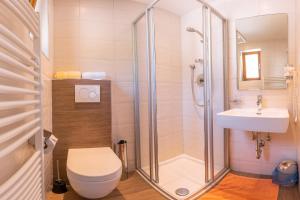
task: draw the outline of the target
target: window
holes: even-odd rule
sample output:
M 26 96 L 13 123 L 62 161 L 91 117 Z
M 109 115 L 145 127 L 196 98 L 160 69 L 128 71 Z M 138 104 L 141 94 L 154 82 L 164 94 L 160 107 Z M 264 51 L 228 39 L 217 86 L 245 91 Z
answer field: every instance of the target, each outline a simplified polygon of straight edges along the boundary
M 49 58 L 49 19 L 48 4 L 48 0 L 37 0 L 35 9 L 40 15 L 40 23 L 41 31 L 40 29 L 41 39 L 41 49 L 44 55 Z
M 34 8 L 35 8 L 37 2 L 36 1 L 38 0 L 29 0 L 29 1 Z
M 242 52 L 243 73 L 243 81 L 252 80 L 261 80 L 261 51 L 252 51 L 248 52 L 248 51 L 246 52 Z

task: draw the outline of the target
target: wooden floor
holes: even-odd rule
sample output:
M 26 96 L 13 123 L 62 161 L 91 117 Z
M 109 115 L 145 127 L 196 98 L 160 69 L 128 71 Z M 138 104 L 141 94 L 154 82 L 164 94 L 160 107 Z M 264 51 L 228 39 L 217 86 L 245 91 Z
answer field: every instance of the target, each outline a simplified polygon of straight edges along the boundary
M 100 200 L 163 200 L 167 199 L 155 190 L 136 173 L 130 174 L 129 180 L 121 181 L 119 185 L 110 195 L 106 197 Z M 278 200 L 300 200 L 300 197 L 298 192 L 297 185 L 296 187 L 286 188 L 281 187 L 279 191 Z M 78 196 L 75 192 L 71 190 L 63 195 L 54 194 L 50 192 L 47 195 L 47 200 L 84 200 L 84 198 Z M 250 174 L 245 176 L 251 176 Z M 241 174 L 236 172 L 234 173 Z
M 167 199 L 165 198 L 159 193 L 155 190 L 136 173 L 132 173 L 134 174 L 130 174 L 130 176 L 127 180 L 123 181 L 121 181 L 118 187 L 111 194 L 106 197 L 101 199 L 102 200 L 163 200 Z M 71 190 L 69 191 L 63 195 L 59 195 L 51 193 L 50 192 L 47 196 L 47 200 L 81 200 L 85 199 L 77 195 L 74 191 Z
M 291 187 L 280 187 L 279 189 L 278 200 L 300 200 L 300 195 L 298 189 L 298 184 L 297 186 Z M 232 173 L 243 176 L 258 178 L 271 178 L 270 176 L 260 175 L 255 175 L 242 172 L 238 172 L 232 171 L 230 172 Z

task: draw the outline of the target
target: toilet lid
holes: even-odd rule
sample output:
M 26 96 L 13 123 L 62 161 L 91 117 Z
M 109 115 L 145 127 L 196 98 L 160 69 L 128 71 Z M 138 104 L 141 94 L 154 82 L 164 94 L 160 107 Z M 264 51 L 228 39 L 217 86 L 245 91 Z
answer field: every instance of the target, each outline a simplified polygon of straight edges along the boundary
M 69 149 L 68 152 L 67 165 L 68 175 L 74 176 L 78 179 L 88 181 L 104 181 L 111 180 L 120 176 L 122 169 L 122 165 L 120 160 L 112 150 L 111 148 L 107 147 L 101 148 L 91 148 Z

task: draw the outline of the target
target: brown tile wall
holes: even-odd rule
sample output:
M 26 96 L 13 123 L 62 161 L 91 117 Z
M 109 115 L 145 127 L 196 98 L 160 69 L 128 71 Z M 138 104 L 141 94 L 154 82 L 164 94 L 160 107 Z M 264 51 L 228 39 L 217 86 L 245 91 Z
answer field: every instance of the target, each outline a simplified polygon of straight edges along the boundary
M 111 146 L 112 145 L 111 134 L 111 84 L 109 80 L 53 80 L 52 85 L 52 89 L 53 95 L 52 99 L 53 103 L 53 134 L 59 139 L 53 155 L 53 163 L 56 167 L 56 159 L 60 161 L 60 169 L 61 177 L 65 180 L 67 179 L 66 172 L 66 165 L 68 149 L 71 148 L 85 148 Z M 100 84 L 100 103 L 75 103 L 75 84 Z M 54 180 L 57 175 L 56 168 L 54 166 Z

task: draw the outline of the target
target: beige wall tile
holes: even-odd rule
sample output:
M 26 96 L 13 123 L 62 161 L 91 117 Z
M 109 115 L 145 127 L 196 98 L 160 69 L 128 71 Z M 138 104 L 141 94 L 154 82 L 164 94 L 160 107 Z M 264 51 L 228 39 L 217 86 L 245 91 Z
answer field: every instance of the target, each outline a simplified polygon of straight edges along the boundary
M 120 139 L 124 138 L 130 141 L 129 146 L 133 150 L 133 92 L 132 45 L 131 22 L 144 10 L 145 5 L 125 0 L 104 1 L 86 0 L 80 0 L 73 3 L 69 2 L 61 3 L 57 0 L 55 2 L 55 8 L 57 15 L 55 18 L 55 53 L 54 70 L 106 71 L 112 81 L 112 98 L 113 106 L 112 110 L 113 136 L 115 142 Z M 169 108 L 165 111 L 161 110 L 172 119 L 168 126 L 170 130 L 172 123 L 178 123 L 177 130 L 167 131 L 163 131 L 177 134 L 181 133 L 181 118 L 177 117 L 182 114 L 181 107 L 181 89 L 176 82 L 180 82 L 181 78 L 180 59 L 180 44 L 173 39 L 173 41 L 169 38 L 167 33 L 162 33 L 168 37 L 161 37 L 167 40 L 167 49 L 163 50 L 163 54 L 170 54 L 168 61 L 164 63 L 166 67 L 162 73 L 158 73 L 160 79 L 168 84 L 169 82 L 169 87 L 162 86 L 163 91 L 169 91 L 171 95 L 163 97 L 163 101 L 167 102 Z M 162 21 L 172 22 L 172 29 L 167 32 L 175 34 L 180 37 L 180 23 L 179 18 L 172 14 L 166 13 Z M 68 16 L 61 16 L 61 11 L 66 6 L 71 7 L 66 10 Z M 167 154 L 166 158 L 170 158 L 174 153 L 169 150 Z M 130 154 L 131 162 L 133 162 L 134 155 Z M 177 70 L 174 70 L 174 66 L 177 66 Z M 168 114 L 169 111 L 174 114 Z M 175 98 L 176 102 L 172 102 Z M 143 98 L 146 98 L 144 94 Z M 129 153 L 134 154 L 134 152 Z

